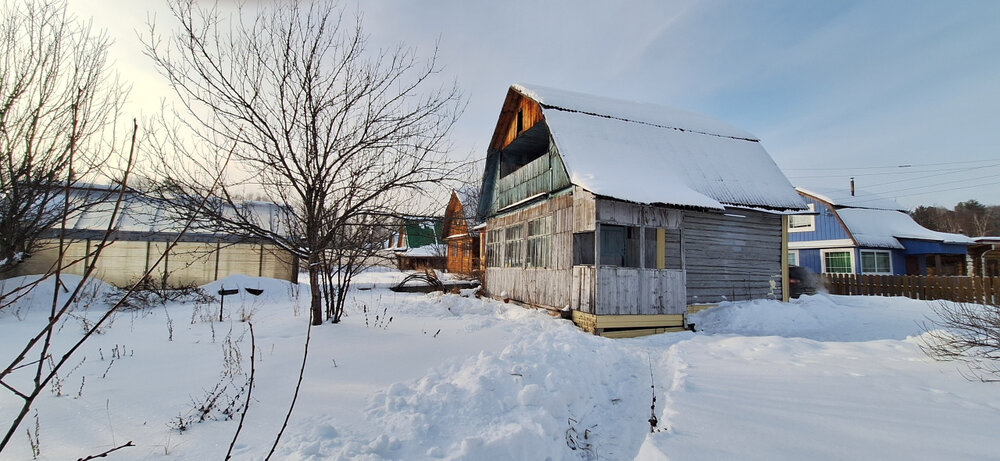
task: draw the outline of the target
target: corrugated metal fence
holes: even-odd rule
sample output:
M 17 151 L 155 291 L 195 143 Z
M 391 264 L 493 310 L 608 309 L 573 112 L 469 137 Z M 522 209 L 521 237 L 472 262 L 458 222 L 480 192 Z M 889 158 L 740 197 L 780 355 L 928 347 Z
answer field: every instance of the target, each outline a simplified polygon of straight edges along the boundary
M 831 294 L 847 295 L 900 296 L 924 300 L 945 300 L 983 304 L 1000 304 L 1000 277 L 956 276 L 919 276 L 836 274 L 824 274 L 827 288 Z

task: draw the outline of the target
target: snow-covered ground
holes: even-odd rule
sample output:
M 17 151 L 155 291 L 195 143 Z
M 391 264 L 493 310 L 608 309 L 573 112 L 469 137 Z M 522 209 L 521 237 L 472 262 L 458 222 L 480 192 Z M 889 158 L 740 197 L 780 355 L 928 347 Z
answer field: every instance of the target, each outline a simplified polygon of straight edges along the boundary
M 313 327 L 307 371 L 295 410 L 272 459 L 462 459 L 471 460 L 552 459 L 706 459 L 995 459 L 1000 451 L 1000 385 L 966 380 L 959 365 L 932 361 L 920 351 L 918 337 L 932 304 L 902 298 L 814 296 L 788 303 L 758 301 L 726 304 L 695 315 L 698 331 L 619 340 L 591 336 L 547 314 L 497 302 L 451 295 L 394 293 L 382 288 L 402 276 L 382 271 L 357 284 L 370 289 L 354 291 L 343 324 Z M 307 329 L 307 290 L 280 281 L 231 276 L 204 288 L 262 288 L 262 296 L 227 296 L 223 322 L 218 321 L 218 303 L 176 302 L 116 314 L 112 325 L 89 341 L 36 403 L 40 460 L 77 459 L 132 441 L 136 445 L 111 454 L 108 459 L 222 459 L 238 426 L 223 410 L 242 407 L 253 354 L 255 379 L 245 426 L 234 451 L 234 459 L 263 459 L 270 449 L 292 397 Z M 0 311 L 0 356 L 6 365 L 25 337 L 45 321 L 52 288 L 41 287 L 19 305 Z M 32 459 L 28 434 L 37 432 L 34 410 L 0 459 Z M 59 327 L 58 344 L 79 338 L 84 320 L 101 311 L 96 301 Z M 18 409 L 19 399 L 0 388 L 0 419 L 8 422 Z M 203 423 L 197 408 L 225 385 Z M 650 434 L 650 404 L 655 391 L 658 428 Z M 240 317 L 253 321 L 256 347 L 252 352 L 248 324 Z M 11 381 L 23 385 L 29 366 Z

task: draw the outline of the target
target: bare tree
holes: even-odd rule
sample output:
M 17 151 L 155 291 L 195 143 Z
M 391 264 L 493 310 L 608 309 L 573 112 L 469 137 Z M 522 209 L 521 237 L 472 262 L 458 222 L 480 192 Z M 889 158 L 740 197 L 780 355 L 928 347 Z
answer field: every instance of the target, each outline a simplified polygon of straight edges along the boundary
M 349 256 L 364 259 L 385 217 L 397 215 L 450 175 L 456 165 L 448 160 L 446 137 L 460 113 L 460 97 L 455 84 L 431 87 L 437 77 L 436 53 L 424 62 L 411 49 L 403 47 L 368 54 L 360 20 L 344 21 L 343 10 L 330 1 L 263 3 L 255 12 L 241 8 L 227 19 L 216 9 L 204 9 L 191 0 L 173 0 L 170 8 L 179 27 L 163 39 L 155 24 L 150 24 L 144 50 L 175 91 L 180 108 L 173 113 L 177 122 L 162 121 L 160 151 L 177 153 L 166 165 L 184 165 L 184 169 L 165 168 L 166 183 L 180 196 L 205 196 L 204 177 L 213 177 L 220 171 L 212 155 L 235 143 L 234 164 L 243 174 L 222 185 L 220 196 L 235 211 L 214 216 L 222 225 L 276 242 L 307 262 L 311 291 L 311 323 L 321 324 L 325 313 L 338 322 L 350 276 L 332 284 L 328 274 L 345 261 L 346 246 L 360 250 Z M 285 206 L 281 232 L 239 206 L 239 196 L 258 192 Z
M 921 347 L 930 357 L 939 360 L 960 361 L 968 365 L 973 377 L 986 382 L 1000 382 L 1000 306 L 942 302 L 932 309 L 939 320 L 933 320 L 929 325 L 925 325 L 926 336 Z
M 57 0 L 28 1 L 24 2 L 3 2 L 0 29 L 0 145 L 0 272 L 7 272 L 38 250 L 44 232 L 57 227 L 64 216 L 87 204 L 60 202 L 65 187 L 82 178 L 94 175 L 93 165 L 101 163 L 113 149 L 110 144 L 117 115 L 128 91 L 109 68 L 107 51 L 110 41 L 104 33 L 92 31 L 89 25 L 68 16 L 65 3 Z

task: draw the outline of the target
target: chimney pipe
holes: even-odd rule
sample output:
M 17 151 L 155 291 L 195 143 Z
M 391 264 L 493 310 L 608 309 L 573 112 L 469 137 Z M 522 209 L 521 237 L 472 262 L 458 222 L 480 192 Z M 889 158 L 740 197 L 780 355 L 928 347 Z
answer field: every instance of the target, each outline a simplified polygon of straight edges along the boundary
M 850 180 L 850 193 L 852 197 L 855 196 L 855 184 L 854 177 L 851 177 Z

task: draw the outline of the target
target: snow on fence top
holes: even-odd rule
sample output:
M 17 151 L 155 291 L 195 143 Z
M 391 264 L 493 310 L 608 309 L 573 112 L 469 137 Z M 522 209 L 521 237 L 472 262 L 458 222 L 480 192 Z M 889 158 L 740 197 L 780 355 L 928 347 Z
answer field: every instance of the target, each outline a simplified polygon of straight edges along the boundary
M 746 206 L 780 210 L 805 208 L 804 202 L 754 136 L 710 117 L 656 105 L 622 101 L 542 87 L 516 84 L 512 88 L 539 103 L 553 138 L 573 183 L 596 194 L 638 202 L 721 209 L 725 205 Z
M 838 210 L 839 216 L 860 247 L 889 248 L 901 249 L 905 247 L 896 239 L 900 238 L 962 244 L 972 244 L 976 242 L 965 235 L 932 231 L 921 226 L 905 213 L 894 210 L 884 210 L 860 208 L 846 208 Z

